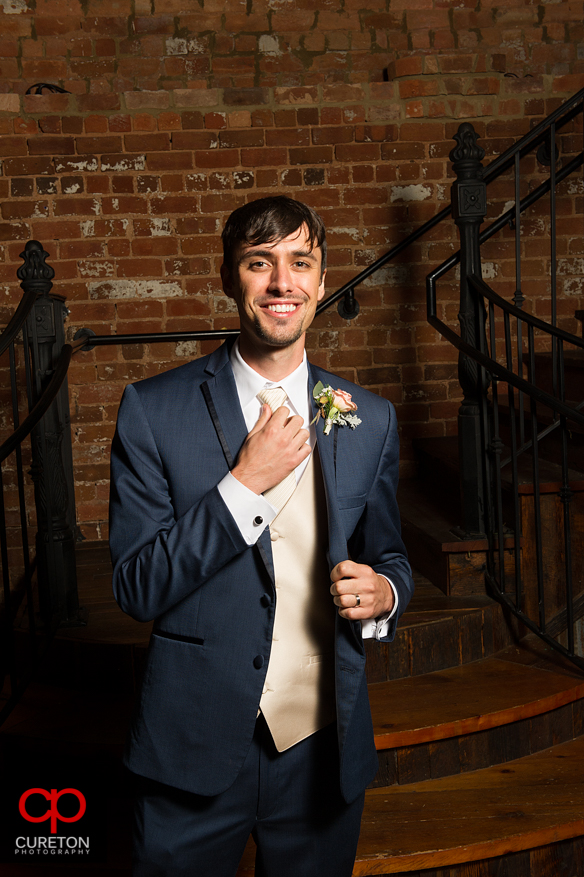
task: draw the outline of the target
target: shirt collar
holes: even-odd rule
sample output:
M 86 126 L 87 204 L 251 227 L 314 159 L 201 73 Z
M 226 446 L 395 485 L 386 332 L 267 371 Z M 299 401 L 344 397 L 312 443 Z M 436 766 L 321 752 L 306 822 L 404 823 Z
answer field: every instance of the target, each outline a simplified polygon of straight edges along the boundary
M 306 352 L 304 352 L 302 363 L 290 374 L 280 381 L 274 382 L 269 380 L 261 375 L 247 364 L 240 355 L 238 341 L 236 341 L 231 350 L 230 359 L 234 375 L 241 407 L 243 411 L 249 403 L 262 388 L 280 386 L 285 390 L 290 401 L 298 413 L 306 413 L 308 398 L 308 369 Z

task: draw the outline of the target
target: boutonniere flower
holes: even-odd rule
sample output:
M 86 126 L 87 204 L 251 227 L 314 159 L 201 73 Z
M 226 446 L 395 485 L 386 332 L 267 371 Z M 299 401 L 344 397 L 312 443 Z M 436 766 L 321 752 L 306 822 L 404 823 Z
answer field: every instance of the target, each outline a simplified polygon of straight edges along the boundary
M 334 390 L 330 385 L 325 387 L 320 380 L 313 389 L 313 396 L 318 406 L 318 411 L 312 423 L 316 423 L 321 416 L 325 419 L 324 434 L 328 435 L 333 424 L 341 426 L 348 425 L 352 430 L 363 421 L 350 412 L 357 410 L 357 406 L 352 400 L 351 394 L 340 389 Z

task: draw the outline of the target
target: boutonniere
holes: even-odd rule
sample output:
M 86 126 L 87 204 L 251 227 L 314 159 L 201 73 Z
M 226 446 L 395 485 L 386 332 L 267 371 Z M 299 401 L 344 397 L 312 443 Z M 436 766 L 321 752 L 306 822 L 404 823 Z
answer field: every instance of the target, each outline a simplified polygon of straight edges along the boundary
M 352 400 L 351 394 L 339 389 L 335 390 L 329 385 L 325 387 L 320 380 L 313 389 L 313 396 L 318 406 L 318 411 L 312 423 L 316 423 L 321 416 L 325 419 L 324 434 L 328 435 L 333 424 L 341 426 L 348 425 L 352 430 L 363 421 L 351 412 L 357 410 L 357 406 Z

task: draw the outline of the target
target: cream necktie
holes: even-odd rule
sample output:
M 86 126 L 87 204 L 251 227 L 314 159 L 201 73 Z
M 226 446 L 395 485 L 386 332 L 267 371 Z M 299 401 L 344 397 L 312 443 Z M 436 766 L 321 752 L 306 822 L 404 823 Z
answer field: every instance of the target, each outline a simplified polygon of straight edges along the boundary
M 293 469 L 281 482 L 265 491 L 263 495 L 272 505 L 280 511 L 291 496 L 296 487 L 296 479 L 295 472 Z M 263 403 L 268 404 L 273 414 L 283 403 L 287 396 L 286 392 L 281 386 L 264 389 L 257 394 L 257 398 Z

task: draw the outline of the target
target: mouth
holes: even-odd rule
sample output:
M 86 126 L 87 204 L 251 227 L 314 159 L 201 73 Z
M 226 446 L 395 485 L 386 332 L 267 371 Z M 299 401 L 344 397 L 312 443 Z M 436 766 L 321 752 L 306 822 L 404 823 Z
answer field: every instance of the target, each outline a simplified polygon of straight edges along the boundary
M 284 319 L 288 318 L 296 312 L 300 308 L 301 302 L 273 302 L 261 306 L 262 310 L 267 312 L 278 319 Z

